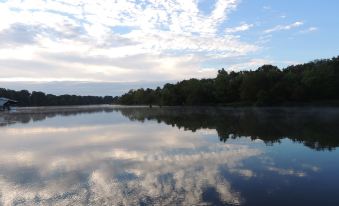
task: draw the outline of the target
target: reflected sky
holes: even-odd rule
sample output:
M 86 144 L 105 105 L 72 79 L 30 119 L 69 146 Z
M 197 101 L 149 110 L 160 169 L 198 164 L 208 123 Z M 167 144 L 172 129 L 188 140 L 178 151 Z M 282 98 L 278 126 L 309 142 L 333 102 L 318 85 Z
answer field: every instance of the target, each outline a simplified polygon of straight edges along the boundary
M 237 109 L 183 108 L 103 107 L 64 107 L 66 108 L 20 109 L 14 113 L 0 113 L 0 205 L 234 205 L 339 205 L 339 193 L 337 189 L 339 168 L 338 137 L 338 111 L 326 109 L 306 110 Z

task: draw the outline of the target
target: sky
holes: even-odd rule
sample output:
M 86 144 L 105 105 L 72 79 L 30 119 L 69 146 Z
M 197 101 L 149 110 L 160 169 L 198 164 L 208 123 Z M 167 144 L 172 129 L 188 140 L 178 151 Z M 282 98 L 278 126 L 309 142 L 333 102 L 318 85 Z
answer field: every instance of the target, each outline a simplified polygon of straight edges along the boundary
M 339 0 L 286 0 L 282 1 L 262 0 L 94 0 L 0 0 L 0 88 L 37 90 L 56 94 L 107 95 L 119 95 L 131 89 L 161 86 L 165 83 L 192 78 L 207 78 L 214 77 L 219 69 L 224 68 L 229 71 L 253 70 L 264 64 L 273 64 L 283 68 L 288 65 L 302 63 L 317 59 L 339 56 L 339 20 L 338 16 Z

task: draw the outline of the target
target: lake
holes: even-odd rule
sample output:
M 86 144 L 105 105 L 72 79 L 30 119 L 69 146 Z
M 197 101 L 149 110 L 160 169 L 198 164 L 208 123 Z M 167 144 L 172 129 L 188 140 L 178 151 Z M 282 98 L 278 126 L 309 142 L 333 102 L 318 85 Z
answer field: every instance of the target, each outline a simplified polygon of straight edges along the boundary
M 339 109 L 323 108 L 221 108 L 165 107 L 161 108 L 106 106 L 94 107 L 68 107 L 18 108 L 17 111 L 0 113 L 0 205 L 285 205 L 339 205 Z

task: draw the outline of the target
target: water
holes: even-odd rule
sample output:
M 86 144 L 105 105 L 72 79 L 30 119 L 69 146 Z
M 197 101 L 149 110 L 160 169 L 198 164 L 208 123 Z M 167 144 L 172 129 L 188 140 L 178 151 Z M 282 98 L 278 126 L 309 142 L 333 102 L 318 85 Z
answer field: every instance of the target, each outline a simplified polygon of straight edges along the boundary
M 176 108 L 106 107 L 25 108 L 9 113 L 0 113 L 0 205 L 285 205 L 339 205 L 339 109 L 240 109 L 214 108 Z

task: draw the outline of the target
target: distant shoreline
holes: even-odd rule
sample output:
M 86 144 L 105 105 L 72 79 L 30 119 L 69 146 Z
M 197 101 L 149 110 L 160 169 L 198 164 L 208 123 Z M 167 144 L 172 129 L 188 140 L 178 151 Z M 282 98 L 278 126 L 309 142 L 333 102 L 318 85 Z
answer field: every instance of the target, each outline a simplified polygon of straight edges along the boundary
M 19 107 L 13 107 L 13 109 L 9 111 L 0 111 L 0 114 L 7 113 L 24 113 L 34 111 L 34 112 L 57 111 L 87 110 L 96 109 L 104 109 L 127 108 L 137 108 L 154 109 L 169 108 L 188 109 L 195 108 L 200 109 L 198 108 L 223 109 L 221 108 L 228 109 L 308 109 L 317 108 L 321 109 L 332 108 L 339 108 L 339 104 L 329 104 L 325 105 L 315 104 L 299 104 L 289 105 L 269 106 L 265 106 L 243 105 L 161 105 L 163 106 L 157 105 L 152 105 L 152 108 L 148 105 L 123 105 L 113 104 L 111 105 L 106 104 L 102 105 L 73 105 L 51 106 L 33 106 L 23 107 L 17 106 Z
M 161 88 L 152 89 L 148 88 L 142 88 L 135 90 L 131 90 L 117 98 L 115 103 L 127 105 L 213 105 L 240 106 L 332 106 L 339 106 L 339 56 L 329 59 L 317 60 L 303 64 L 287 66 L 284 70 L 272 65 L 264 65 L 255 70 L 250 69 L 242 71 L 228 71 L 224 69 L 219 70 L 215 78 L 199 79 L 188 79 L 172 84 L 168 83 Z

